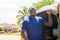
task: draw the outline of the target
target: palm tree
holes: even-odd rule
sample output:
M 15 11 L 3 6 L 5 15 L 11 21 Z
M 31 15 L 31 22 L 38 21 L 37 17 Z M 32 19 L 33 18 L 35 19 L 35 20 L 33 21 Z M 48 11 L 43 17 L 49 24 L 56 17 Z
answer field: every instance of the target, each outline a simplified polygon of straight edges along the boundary
M 24 18 L 27 14 L 28 16 L 28 8 L 24 6 L 23 9 L 24 10 L 19 10 L 18 13 L 20 13 L 16 16 L 17 20 L 17 24 L 20 26 L 21 26 L 21 22 Z

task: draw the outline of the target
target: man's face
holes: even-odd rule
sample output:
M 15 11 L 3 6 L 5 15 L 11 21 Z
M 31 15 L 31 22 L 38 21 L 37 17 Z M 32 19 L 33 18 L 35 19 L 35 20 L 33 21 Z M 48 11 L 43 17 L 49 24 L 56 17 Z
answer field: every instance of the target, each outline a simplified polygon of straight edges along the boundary
M 34 8 L 30 8 L 32 9 L 29 9 L 29 12 L 31 16 L 35 16 L 36 14 L 36 10 Z

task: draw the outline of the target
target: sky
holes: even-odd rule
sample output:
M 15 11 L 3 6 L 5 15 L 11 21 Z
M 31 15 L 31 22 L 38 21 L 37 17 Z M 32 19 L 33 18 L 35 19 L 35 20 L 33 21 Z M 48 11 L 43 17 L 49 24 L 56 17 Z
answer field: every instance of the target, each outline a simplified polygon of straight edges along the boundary
M 0 0 L 0 24 L 6 23 L 11 24 L 16 24 L 17 22 L 16 15 L 18 14 L 18 10 L 20 10 L 20 8 L 24 7 L 22 6 L 27 6 L 28 7 L 32 6 L 32 3 L 36 3 L 37 1 L 41 1 L 39 0 Z M 59 0 L 56 1 L 59 2 L 60 2 Z

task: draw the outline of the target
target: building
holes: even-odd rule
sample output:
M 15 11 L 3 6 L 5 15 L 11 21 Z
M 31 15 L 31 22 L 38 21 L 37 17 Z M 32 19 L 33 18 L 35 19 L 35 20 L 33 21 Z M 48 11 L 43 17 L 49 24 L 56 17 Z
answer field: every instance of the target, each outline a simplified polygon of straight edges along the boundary
M 18 26 L 14 24 L 0 24 L 2 26 L 4 27 L 2 27 L 4 32 L 20 32 L 20 30 L 19 26 Z

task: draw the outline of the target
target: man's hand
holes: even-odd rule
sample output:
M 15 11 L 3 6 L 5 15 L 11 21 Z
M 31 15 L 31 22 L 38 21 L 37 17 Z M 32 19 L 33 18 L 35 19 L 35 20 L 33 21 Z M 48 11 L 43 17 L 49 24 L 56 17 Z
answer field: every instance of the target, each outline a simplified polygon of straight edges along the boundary
M 46 10 L 47 14 L 50 15 L 51 14 L 51 10 Z
M 26 30 L 22 30 L 21 32 L 21 36 L 25 39 L 23 40 L 28 40 L 26 33 L 25 35 Z
M 24 40 L 29 40 L 27 38 Z

